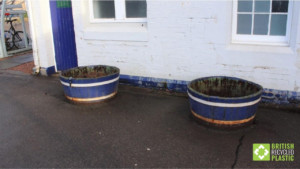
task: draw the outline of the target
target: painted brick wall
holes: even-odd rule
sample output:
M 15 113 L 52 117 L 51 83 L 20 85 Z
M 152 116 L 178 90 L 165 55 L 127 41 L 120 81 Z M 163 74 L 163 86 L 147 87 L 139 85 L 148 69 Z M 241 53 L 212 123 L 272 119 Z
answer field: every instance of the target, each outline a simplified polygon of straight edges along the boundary
M 30 3 L 31 7 L 29 10 L 27 4 L 27 10 L 29 14 L 30 20 L 29 19 L 30 25 L 30 33 L 31 35 L 35 34 L 35 38 L 31 40 L 36 42 L 34 43 L 33 44 L 33 54 L 37 59 L 33 60 L 35 61 L 35 65 L 37 65 L 42 68 L 48 68 L 55 65 L 54 50 L 53 42 L 52 27 L 51 19 L 50 10 L 49 0 L 40 0 L 38 1 L 26 0 L 26 4 Z
M 89 8 L 88 1 L 73 0 L 73 10 L 78 58 L 78 62 L 80 66 L 86 65 L 105 64 L 117 66 L 121 69 L 121 74 L 150 77 L 190 81 L 195 78 L 214 75 L 236 76 L 256 82 L 262 85 L 266 88 L 300 92 L 300 21 L 299 12 L 300 6 L 299 2 L 294 2 L 294 9 L 291 42 L 290 47 L 258 45 L 231 44 L 232 8 L 232 1 L 188 1 L 184 0 L 170 1 L 148 1 L 148 20 L 146 25 L 136 24 L 116 23 L 106 24 L 89 22 Z M 119 40 L 116 36 L 123 37 L 123 40 Z M 126 41 L 126 34 L 130 34 L 130 36 Z M 109 41 L 109 36 L 113 39 Z

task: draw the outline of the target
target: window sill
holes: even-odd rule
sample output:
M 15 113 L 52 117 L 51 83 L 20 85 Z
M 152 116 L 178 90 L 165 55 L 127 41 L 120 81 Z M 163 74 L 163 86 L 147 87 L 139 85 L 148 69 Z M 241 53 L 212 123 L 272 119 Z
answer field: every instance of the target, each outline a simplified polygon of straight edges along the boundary
M 256 35 L 239 35 L 233 34 L 232 41 L 232 43 L 241 44 L 257 45 L 274 46 L 289 46 L 288 39 L 287 37 L 289 37 L 288 35 L 286 36 L 274 36 Z
M 294 51 L 290 45 L 286 43 L 264 43 L 244 42 L 236 42 L 232 41 L 231 43 L 226 46 L 226 50 L 233 51 L 240 51 L 251 52 L 255 51 L 256 52 L 273 53 L 290 54 L 294 54 Z
M 251 41 L 242 41 L 232 40 L 232 42 L 230 43 L 235 44 L 240 45 L 238 44 L 245 45 L 256 45 L 271 46 L 279 46 L 288 47 L 289 45 L 289 43 L 285 42 L 267 42 Z
M 101 29 L 86 29 L 83 34 L 85 35 L 83 36 L 85 40 L 91 40 L 110 41 L 131 41 L 144 42 L 148 41 L 148 33 L 146 29 L 139 29 L 127 30 Z
M 136 18 L 122 19 L 116 20 L 118 19 L 97 19 L 91 18 L 90 21 L 90 23 L 96 23 L 94 24 L 101 23 L 147 23 L 147 19 L 145 18 Z

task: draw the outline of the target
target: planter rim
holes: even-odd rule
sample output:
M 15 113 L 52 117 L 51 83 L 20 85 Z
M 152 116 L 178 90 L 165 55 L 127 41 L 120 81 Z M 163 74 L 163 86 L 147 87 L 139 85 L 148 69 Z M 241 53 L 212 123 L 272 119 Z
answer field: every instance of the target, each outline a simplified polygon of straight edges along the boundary
M 204 77 L 195 79 L 189 82 L 187 86 L 189 90 L 201 96 L 209 98 L 212 98 L 226 100 L 237 100 L 250 98 L 255 97 L 262 94 L 263 90 L 263 87 L 260 85 L 256 83 L 243 79 L 235 77 L 225 76 L 207 76 L 209 77 Z M 225 78 L 237 80 L 243 81 L 251 84 L 254 85 L 259 88 L 259 91 L 252 94 L 240 97 L 228 97 L 212 96 L 201 93 L 192 88 L 191 85 L 192 83 L 197 81 L 202 80 L 210 79 L 211 78 Z
M 115 69 L 118 71 L 115 73 L 109 74 L 104 76 L 93 78 L 77 78 L 71 77 L 72 79 L 81 80 L 97 79 L 99 79 L 111 76 L 116 75 L 120 73 L 120 69 L 118 67 L 106 65 L 91 65 L 87 66 L 81 66 L 72 68 L 62 71 L 61 70 L 60 77 L 64 79 L 69 80 L 70 77 L 63 76 L 62 74 L 68 71 L 69 71 L 80 68 L 89 67 L 95 67 L 99 66 L 110 67 Z

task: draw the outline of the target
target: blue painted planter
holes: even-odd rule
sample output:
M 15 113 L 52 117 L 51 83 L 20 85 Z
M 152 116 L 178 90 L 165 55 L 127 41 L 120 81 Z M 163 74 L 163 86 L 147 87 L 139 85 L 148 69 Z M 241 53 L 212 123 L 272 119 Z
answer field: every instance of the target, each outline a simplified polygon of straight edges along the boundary
M 190 102 L 190 106 L 192 113 L 196 118 L 201 120 L 210 124 L 225 126 L 231 126 L 240 125 L 251 122 L 255 117 L 257 106 L 261 99 L 261 95 L 264 89 L 259 85 L 242 79 L 232 77 L 218 76 L 214 77 L 207 77 L 194 80 L 188 84 L 188 93 Z
M 97 66 L 90 66 L 73 68 L 62 72 L 60 76 L 60 79 L 63 86 L 64 91 L 66 98 L 74 102 L 84 103 L 99 102 L 111 98 L 117 94 L 119 79 L 120 70 L 116 67 L 101 65 Z

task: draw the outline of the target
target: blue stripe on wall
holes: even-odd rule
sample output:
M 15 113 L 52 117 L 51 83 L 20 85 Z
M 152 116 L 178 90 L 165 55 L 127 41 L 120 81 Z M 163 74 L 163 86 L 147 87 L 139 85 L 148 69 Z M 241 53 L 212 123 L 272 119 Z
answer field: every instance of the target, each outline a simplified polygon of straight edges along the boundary
M 182 92 L 186 92 L 187 90 L 187 83 L 189 82 L 177 80 L 172 80 L 156 78 L 146 77 L 135 76 L 125 75 L 120 75 L 120 83 L 133 85 L 136 86 L 153 88 L 166 89 L 173 91 Z
M 125 84 L 136 86 L 149 88 L 166 89 L 177 92 L 182 92 L 186 93 L 188 81 L 173 80 L 157 78 L 146 77 L 136 76 L 124 75 L 120 75 L 120 83 Z M 267 103 L 286 104 L 300 104 L 300 92 L 288 91 L 279 90 L 271 89 L 264 89 L 264 91 L 262 95 L 262 101 Z

